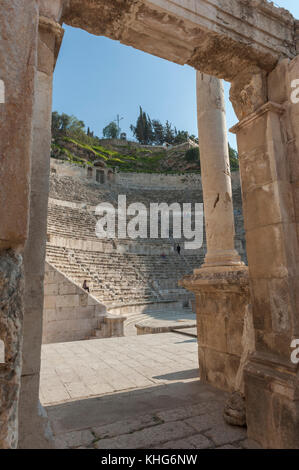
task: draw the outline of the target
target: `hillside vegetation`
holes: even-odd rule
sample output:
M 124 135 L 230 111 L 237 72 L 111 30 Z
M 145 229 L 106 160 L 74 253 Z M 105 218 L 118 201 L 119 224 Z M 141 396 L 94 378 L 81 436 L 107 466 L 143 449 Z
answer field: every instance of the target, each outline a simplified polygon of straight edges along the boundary
M 53 113 L 52 132 L 52 140 L 51 157 L 54 158 L 64 160 L 83 166 L 93 165 L 97 161 L 101 161 L 108 167 L 114 168 L 118 171 L 126 172 L 171 173 L 200 172 L 199 152 L 198 147 L 194 141 L 187 138 L 186 142 L 166 148 L 159 146 L 142 145 L 136 142 L 129 142 L 125 140 L 109 139 L 100 139 L 92 134 L 89 130 L 85 132 L 83 122 L 74 117 Z M 238 160 L 236 151 L 230 148 L 231 169 L 234 171 L 238 169 Z

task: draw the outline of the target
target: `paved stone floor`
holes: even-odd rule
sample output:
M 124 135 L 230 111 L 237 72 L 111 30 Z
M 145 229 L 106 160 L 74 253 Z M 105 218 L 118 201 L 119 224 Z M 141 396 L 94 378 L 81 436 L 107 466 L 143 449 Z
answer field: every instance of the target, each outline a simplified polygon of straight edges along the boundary
M 233 449 L 248 446 L 245 429 L 228 426 L 221 417 L 226 394 L 200 382 L 198 376 L 196 339 L 173 333 L 159 334 L 44 345 L 42 349 L 41 402 L 46 406 L 55 436 L 56 446 L 60 448 L 94 448 L 101 449 L 160 448 L 181 449 L 224 448 Z

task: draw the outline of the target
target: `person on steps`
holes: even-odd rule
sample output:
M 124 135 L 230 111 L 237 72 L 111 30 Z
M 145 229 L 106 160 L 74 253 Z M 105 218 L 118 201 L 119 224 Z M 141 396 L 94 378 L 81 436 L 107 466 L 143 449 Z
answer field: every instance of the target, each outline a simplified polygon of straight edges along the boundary
M 83 285 L 83 289 L 87 291 L 88 292 L 90 292 L 90 290 L 87 284 L 87 280 L 84 280 Z

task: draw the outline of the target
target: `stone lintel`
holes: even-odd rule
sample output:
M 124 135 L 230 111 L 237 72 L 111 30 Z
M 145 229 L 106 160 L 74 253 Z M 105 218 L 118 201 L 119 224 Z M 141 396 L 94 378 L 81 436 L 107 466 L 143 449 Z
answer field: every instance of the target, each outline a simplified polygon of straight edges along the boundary
M 252 113 L 244 119 L 242 120 L 237 124 L 229 129 L 229 131 L 235 134 L 236 134 L 243 128 L 249 125 L 255 120 L 267 113 L 270 112 L 276 113 L 281 115 L 285 113 L 286 109 L 284 106 L 271 101 L 269 101 L 263 105 L 256 111 Z
M 242 70 L 252 66 L 257 66 L 269 73 L 274 68 L 281 57 L 293 58 L 296 54 L 294 27 L 295 20 L 288 11 L 271 5 L 265 0 L 224 0 L 220 2 L 180 0 L 120 0 L 116 2 L 81 0 L 71 0 L 64 12 L 63 20 L 66 24 L 84 29 L 93 34 L 107 37 L 118 40 L 122 43 L 174 62 L 181 64 L 187 64 L 205 73 L 230 81 Z

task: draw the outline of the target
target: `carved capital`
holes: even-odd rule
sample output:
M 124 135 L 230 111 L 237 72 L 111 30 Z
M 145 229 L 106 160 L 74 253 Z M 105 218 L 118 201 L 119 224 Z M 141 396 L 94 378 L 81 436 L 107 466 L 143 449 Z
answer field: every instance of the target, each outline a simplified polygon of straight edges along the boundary
M 257 68 L 248 69 L 236 76 L 232 83 L 230 93 L 230 98 L 236 114 L 239 120 L 242 120 L 249 115 L 253 113 L 264 104 L 267 102 L 267 73 Z
M 47 33 L 53 35 L 55 39 L 54 46 L 54 65 L 55 65 L 60 49 L 62 41 L 64 34 L 64 30 L 59 23 L 47 17 L 41 16 L 39 18 L 39 32 L 42 33 Z
M 53 20 L 49 18 L 44 16 L 40 16 L 39 19 L 39 30 L 41 31 L 45 31 L 51 33 L 55 35 L 56 39 L 60 40 L 63 36 L 64 31 L 60 24 Z

